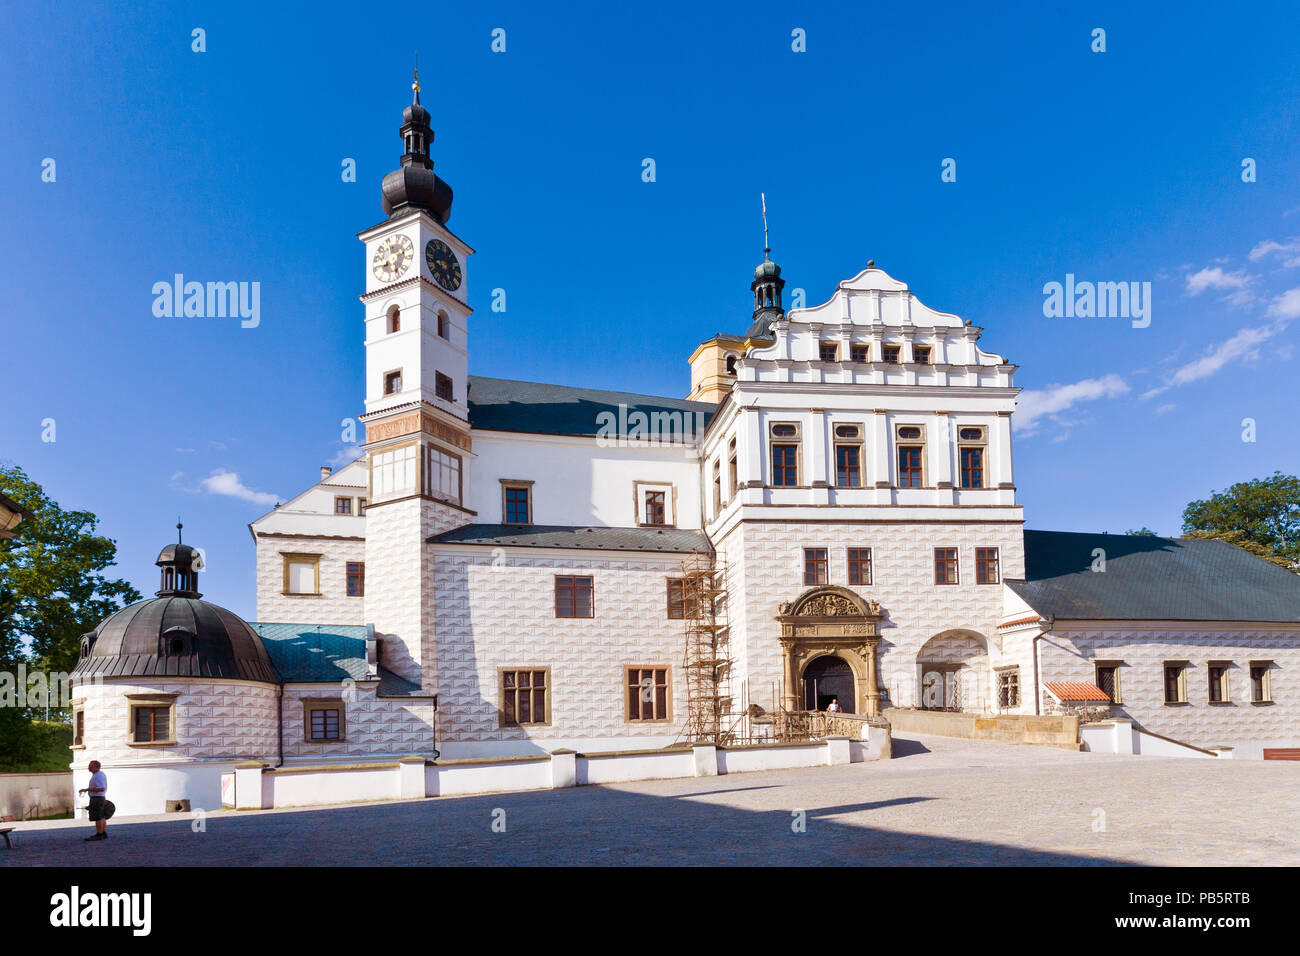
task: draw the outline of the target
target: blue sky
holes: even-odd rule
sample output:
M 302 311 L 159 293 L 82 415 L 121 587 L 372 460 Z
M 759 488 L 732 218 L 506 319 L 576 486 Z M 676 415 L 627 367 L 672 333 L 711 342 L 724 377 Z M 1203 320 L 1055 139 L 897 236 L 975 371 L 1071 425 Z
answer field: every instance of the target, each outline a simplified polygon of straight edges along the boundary
M 747 327 L 752 268 L 763 256 L 758 193 L 767 193 L 774 254 L 790 284 L 817 304 L 872 258 L 929 304 L 985 328 L 982 346 L 1020 365 L 1015 474 L 1030 528 L 1178 533 L 1183 505 L 1238 480 L 1300 470 L 1300 426 L 1294 413 L 1300 277 L 1300 73 L 1294 48 L 1300 8 L 1264 2 L 1236 14 L 1217 4 L 967 4 L 338 5 L 220 4 L 96 10 L 5 2 L 0 69 L 5 136 L 0 151 L 0 279 L 6 292 L 0 458 L 20 464 L 66 507 L 92 510 L 119 545 L 120 571 L 148 593 L 157 587 L 153 560 L 179 514 L 209 556 L 205 595 L 247 616 L 254 616 L 254 549 L 246 527 L 270 496 L 293 497 L 343 452 L 339 422 L 361 411 L 363 251 L 355 233 L 381 220 L 378 181 L 396 165 L 414 50 L 435 129 L 435 168 L 457 191 L 450 226 L 471 245 L 472 373 L 683 396 L 689 352 L 702 338 Z M 261 282 L 261 325 L 246 330 L 234 319 L 155 318 L 151 287 L 178 272 L 197 280 Z M 1043 285 L 1077 280 L 1151 282 L 1151 325 L 1135 329 L 1126 318 L 1045 318 Z M 490 310 L 491 289 L 506 289 L 507 312 Z M 506 53 L 491 52 L 492 29 L 506 30 Z M 941 182 L 943 159 L 956 159 L 956 182 Z M 356 159 L 357 182 L 341 180 L 343 159 Z M 1093 29 L 1106 30 L 1106 52 L 1091 52 Z M 1255 160 L 1257 181 L 1242 182 L 1242 159 Z M 192 29 L 205 30 L 206 52 L 192 52 Z M 645 157 L 656 160 L 656 182 L 641 181 Z M 792 30 L 806 31 L 806 53 L 792 50 Z M 55 159 L 55 182 L 42 182 L 44 159 Z M 1256 441 L 1242 441 L 1244 418 L 1255 420 Z

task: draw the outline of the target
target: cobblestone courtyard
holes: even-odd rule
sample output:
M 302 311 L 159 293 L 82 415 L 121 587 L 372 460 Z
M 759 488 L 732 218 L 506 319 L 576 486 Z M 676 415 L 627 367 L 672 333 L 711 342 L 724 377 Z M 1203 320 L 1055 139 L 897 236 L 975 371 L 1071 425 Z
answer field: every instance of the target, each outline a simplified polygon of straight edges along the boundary
M 206 816 L 206 831 L 195 833 L 190 816 L 140 817 L 110 825 L 110 840 L 85 844 L 90 825 L 71 821 L 19 824 L 15 851 L 0 850 L 0 865 L 404 865 L 637 864 L 928 865 L 942 864 L 1099 865 L 1126 863 L 1165 865 L 1300 865 L 1300 763 L 1122 757 L 911 735 L 895 739 L 896 759 L 878 763 L 581 788 L 288 811 L 218 812 Z

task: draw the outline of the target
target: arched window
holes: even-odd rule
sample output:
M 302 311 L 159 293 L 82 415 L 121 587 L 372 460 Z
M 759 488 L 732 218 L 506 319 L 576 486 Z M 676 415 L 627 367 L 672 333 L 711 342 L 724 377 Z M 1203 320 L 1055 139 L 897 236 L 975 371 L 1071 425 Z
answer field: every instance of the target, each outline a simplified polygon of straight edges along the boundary
M 736 374 L 736 370 L 737 356 L 733 355 L 729 355 L 726 360 L 726 370 L 727 374 L 734 375 Z
M 388 310 L 388 331 L 390 334 L 400 331 L 400 312 L 398 306 L 394 305 Z
M 445 311 L 439 311 L 437 318 L 437 334 L 444 339 L 449 339 L 449 319 Z

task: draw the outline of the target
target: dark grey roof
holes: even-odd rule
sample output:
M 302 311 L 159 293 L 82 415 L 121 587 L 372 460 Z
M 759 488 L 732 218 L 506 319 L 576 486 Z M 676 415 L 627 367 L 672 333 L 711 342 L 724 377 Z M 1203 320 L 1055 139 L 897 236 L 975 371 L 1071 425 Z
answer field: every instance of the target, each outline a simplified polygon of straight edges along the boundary
M 471 524 L 429 538 L 428 543 L 549 548 L 563 548 L 680 553 L 711 550 L 706 537 L 701 531 L 669 528 L 636 528 L 482 524 Z
M 471 426 L 476 429 L 576 436 L 594 436 L 611 433 L 601 428 L 610 419 L 601 413 L 611 413 L 617 435 L 626 436 L 635 426 L 635 420 L 629 421 L 635 412 L 660 416 L 660 438 L 680 440 L 679 431 L 691 442 L 701 433 L 718 406 L 711 404 L 631 393 L 469 376 L 468 407 Z M 626 407 L 626 412 L 620 415 L 620 406 Z
M 379 678 L 379 685 L 376 693 L 379 698 L 427 698 L 436 699 L 436 695 L 424 691 L 420 684 L 397 675 L 381 666 L 378 670 Z
M 249 625 L 231 611 L 193 597 L 164 596 L 131 604 L 110 615 L 92 632 L 82 637 L 82 655 L 73 672 L 74 677 L 164 676 L 242 679 L 274 683 L 277 676 L 262 641 Z
M 1026 581 L 1007 584 L 1039 614 L 1067 620 L 1161 620 L 1188 621 L 1300 622 L 1300 576 L 1219 540 L 1039 531 L 1024 531 Z M 1095 550 L 1104 551 L 1105 571 L 1092 571 Z

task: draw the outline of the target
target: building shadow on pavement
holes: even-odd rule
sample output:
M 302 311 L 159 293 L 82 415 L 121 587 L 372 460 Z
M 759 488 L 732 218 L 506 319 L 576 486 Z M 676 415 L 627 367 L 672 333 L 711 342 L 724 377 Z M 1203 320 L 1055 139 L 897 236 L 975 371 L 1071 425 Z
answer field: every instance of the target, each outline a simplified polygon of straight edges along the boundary
M 940 865 L 1048 866 L 1127 865 L 1129 861 L 1041 849 L 1029 849 L 980 840 L 907 832 L 906 814 L 894 816 L 888 829 L 872 824 L 871 814 L 936 799 L 909 797 L 836 806 L 747 809 L 696 799 L 724 793 L 781 788 L 752 787 L 677 795 L 651 795 L 594 785 L 572 789 L 443 798 L 284 812 L 242 813 L 227 811 L 208 814 L 199 833 L 190 815 L 179 815 L 174 822 L 111 823 L 109 841 L 84 843 L 89 828 L 24 829 L 15 850 L 0 853 L 0 866 L 270 866 L 431 865 L 440 866 L 597 865 L 883 866 Z M 772 796 L 753 796 L 771 808 Z

